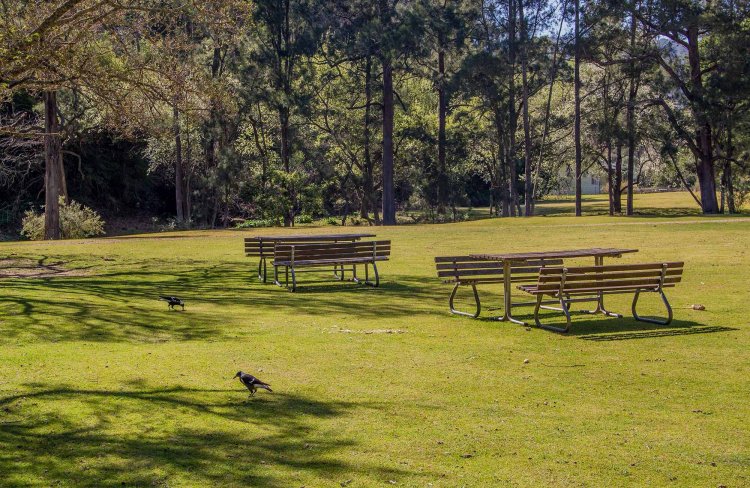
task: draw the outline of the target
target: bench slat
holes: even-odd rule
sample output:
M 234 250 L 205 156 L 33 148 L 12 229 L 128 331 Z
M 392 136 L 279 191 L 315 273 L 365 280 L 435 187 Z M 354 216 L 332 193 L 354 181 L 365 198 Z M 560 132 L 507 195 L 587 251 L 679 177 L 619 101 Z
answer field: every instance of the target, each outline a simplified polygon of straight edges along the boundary
M 357 252 L 345 250 L 343 250 L 336 252 L 294 252 L 294 261 L 305 259 L 324 259 L 342 257 L 360 257 L 365 258 L 375 256 L 390 256 L 390 251 L 379 250 L 373 253 L 372 251 L 366 252 Z M 274 254 L 274 260 L 285 259 L 292 260 L 292 253 L 282 253 L 278 252 Z
M 459 263 L 440 263 L 436 264 L 436 270 L 455 269 L 462 270 L 466 269 L 483 268 L 503 269 L 502 263 L 495 261 L 473 261 L 475 262 Z M 542 266 L 542 263 L 532 262 L 528 262 L 526 263 L 516 263 L 510 269 L 523 269 L 525 268 L 537 270 Z M 547 266 L 555 266 L 560 263 L 544 263 Z
M 566 282 L 585 281 L 594 278 L 598 280 L 627 279 L 625 278 L 660 278 L 662 270 L 661 269 L 627 272 L 601 273 L 566 273 Z M 539 279 L 540 283 L 552 282 L 559 283 L 562 277 L 562 273 L 550 275 L 540 274 Z M 671 268 L 666 271 L 665 276 L 680 276 L 682 273 L 682 269 L 677 269 Z
M 592 266 L 584 266 L 568 267 L 568 273 L 574 274 L 577 273 L 599 272 L 614 271 L 624 271 L 653 269 L 655 268 L 660 270 L 663 264 L 666 264 L 668 269 L 673 268 L 681 268 L 684 266 L 684 262 L 668 262 L 664 263 L 649 263 L 627 264 Z M 559 267 L 553 268 L 544 268 L 541 272 L 541 274 L 549 274 L 562 273 L 563 268 Z
M 588 281 L 570 282 L 565 282 L 563 289 L 563 293 L 568 290 L 595 288 L 599 286 L 628 286 L 632 285 L 639 286 L 657 286 L 661 280 L 658 276 L 653 278 L 630 279 L 612 280 L 597 280 L 592 278 Z M 555 291 L 560 289 L 560 283 L 540 283 L 538 285 L 538 289 Z M 681 277 L 666 277 L 663 283 L 676 283 L 681 281 Z
M 660 285 L 670 287 L 681 282 L 684 262 L 670 262 L 668 263 L 644 263 L 611 265 L 546 268 L 540 269 L 539 277 L 535 285 L 520 286 L 519 288 L 531 294 L 570 295 L 589 294 L 597 292 L 603 292 L 632 291 L 640 289 L 658 289 Z
M 599 286 L 591 288 L 577 289 L 564 292 L 564 295 L 569 295 L 573 296 L 581 294 L 592 294 L 601 291 L 605 292 L 622 291 L 630 292 L 639 289 L 653 289 L 655 285 L 648 286 L 640 285 L 631 285 L 629 286 Z M 532 285 L 528 287 L 520 286 L 518 288 L 531 294 L 538 294 L 557 295 L 557 290 L 539 290 Z M 676 283 L 665 283 L 663 288 L 674 287 Z
M 352 258 L 334 258 L 326 259 L 304 260 L 294 260 L 294 266 L 296 267 L 337 264 L 346 263 L 368 263 L 373 261 L 372 257 L 367 258 L 359 257 Z M 272 265 L 279 266 L 291 266 L 291 261 L 282 261 L 274 260 Z M 376 261 L 387 261 L 388 257 L 380 256 L 373 259 Z
M 439 256 L 434 258 L 435 264 L 452 263 L 456 263 L 460 265 L 464 263 L 472 263 L 481 262 L 494 263 L 502 267 L 502 261 L 475 258 L 468 256 Z M 564 261 L 561 259 L 530 259 L 532 260 L 514 262 L 514 266 L 523 265 L 532 265 L 534 266 L 543 264 L 548 266 L 557 265 L 561 265 Z

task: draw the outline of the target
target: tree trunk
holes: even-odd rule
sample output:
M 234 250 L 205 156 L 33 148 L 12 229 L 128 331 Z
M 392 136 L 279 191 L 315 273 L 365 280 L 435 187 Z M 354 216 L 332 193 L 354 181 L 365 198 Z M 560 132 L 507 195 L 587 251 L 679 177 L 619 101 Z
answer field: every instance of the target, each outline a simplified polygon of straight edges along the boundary
M 498 173 L 497 182 L 493 191 L 499 190 L 499 204 L 496 204 L 498 208 L 499 213 L 502 217 L 506 217 L 510 215 L 510 211 L 509 192 L 507 164 L 508 158 L 503 143 L 504 136 L 503 131 L 503 121 L 500 107 L 496 107 L 494 117 L 498 148 L 497 158 L 498 164 Z
M 288 176 L 291 172 L 289 138 L 289 110 L 287 106 L 281 106 L 278 111 L 280 127 L 280 156 L 284 171 Z M 293 189 L 290 182 L 286 182 L 284 190 L 287 197 L 287 206 L 284 210 L 284 226 L 287 227 L 293 226 L 294 220 L 294 215 L 295 197 Z
M 723 175 L 726 179 L 726 195 L 728 211 L 731 214 L 737 213 L 734 195 L 734 191 L 733 187 L 731 162 L 726 160 L 724 167 Z M 732 137 L 732 126 L 731 121 L 727 128 L 727 157 L 732 158 L 734 154 L 734 149 Z
M 217 154 L 220 144 L 220 138 L 216 136 L 220 126 L 220 116 L 217 105 L 217 100 L 211 96 L 209 118 L 207 124 L 207 134 L 205 146 L 205 155 L 206 167 L 208 171 L 217 172 Z M 216 80 L 219 76 L 222 63 L 221 48 L 216 45 L 213 50 L 211 69 L 211 78 Z M 219 203 L 219 190 L 216 183 L 217 179 L 215 179 L 211 189 L 210 189 L 214 205 L 214 210 L 211 214 L 210 220 L 208 224 L 211 228 L 215 228 L 217 212 L 215 210 Z M 190 204 L 189 191 L 188 193 L 188 210 L 190 210 Z M 190 221 L 190 215 L 187 220 Z
M 182 225 L 185 220 L 185 216 L 184 212 L 185 208 L 184 193 L 184 183 L 183 164 L 182 151 L 181 132 L 179 120 L 179 110 L 175 99 L 173 106 L 173 131 L 175 142 L 175 192 L 176 214 L 177 224 Z
M 575 14 L 574 31 L 575 38 L 574 43 L 575 50 L 574 59 L 574 131 L 575 153 L 575 216 L 582 216 L 582 190 L 581 185 L 582 159 L 581 136 L 580 92 L 581 83 L 580 76 L 580 8 L 579 6 L 580 0 L 574 0 L 574 10 Z
M 716 192 L 716 187 L 713 152 L 712 129 L 706 112 L 704 91 L 702 81 L 702 68 L 699 50 L 699 30 L 697 25 L 692 25 L 687 29 L 688 51 L 688 59 L 690 71 L 691 88 L 696 101 L 691 104 L 696 123 L 695 142 L 698 151 L 696 165 L 696 171 L 700 188 L 702 210 L 704 214 L 717 214 L 719 210 Z
M 529 93 L 527 76 L 528 60 L 528 43 L 523 6 L 523 0 L 519 0 L 518 8 L 519 12 L 519 20 L 521 32 L 522 52 L 521 50 L 522 62 L 522 89 L 524 136 L 525 176 L 525 216 L 529 216 L 533 215 L 533 192 L 531 150 L 531 143 L 529 113 L 528 102 Z
M 184 189 L 183 193 L 184 197 L 184 211 L 185 223 L 187 227 L 190 227 L 192 222 L 192 208 L 191 193 L 192 161 L 192 142 L 189 129 L 186 132 L 186 145 L 185 164 L 183 168 Z
M 622 160 L 622 153 L 623 147 L 622 142 L 618 139 L 616 146 L 616 153 L 614 177 L 613 207 L 615 213 L 620 214 L 622 213 Z
M 510 201 L 509 203 L 511 216 L 516 216 L 516 204 L 517 200 L 516 189 L 517 174 L 516 165 L 516 140 L 517 116 L 515 104 L 515 82 L 516 60 L 516 51 L 517 47 L 516 40 L 516 0 L 509 0 L 508 9 L 508 36 L 509 70 L 510 68 L 508 103 L 509 129 L 509 141 L 507 162 L 509 167 L 508 175 L 510 179 L 508 184 L 509 188 Z
M 633 215 L 634 211 L 633 203 L 634 185 L 634 173 L 636 142 L 635 107 L 638 85 L 638 80 L 639 76 L 636 72 L 635 67 L 635 61 L 631 60 L 629 64 L 630 75 L 629 88 L 626 117 L 628 153 L 627 168 L 627 195 L 626 212 L 628 216 Z M 630 39 L 630 46 L 631 52 L 635 52 L 636 46 L 636 34 L 637 30 L 636 5 L 634 4 L 631 14 Z
M 386 55 L 383 60 L 383 139 L 382 144 L 383 148 L 382 161 L 382 189 L 383 193 L 382 200 L 383 225 L 396 225 L 395 195 L 394 189 L 393 147 L 394 105 L 392 71 L 391 59 Z
M 439 102 L 438 123 L 438 170 L 437 193 L 437 209 L 439 214 L 445 214 L 445 210 L 447 202 L 448 186 L 448 180 L 446 160 L 446 139 L 447 97 L 445 83 L 445 49 L 441 38 L 438 54 L 438 96 Z
M 607 154 L 606 158 L 607 166 L 608 190 L 609 204 L 609 215 L 611 216 L 615 214 L 614 205 L 615 200 L 614 183 L 614 170 L 612 164 L 612 151 L 611 138 L 608 137 L 607 142 Z
M 61 231 L 59 201 L 62 196 L 65 200 L 66 189 L 65 191 L 64 169 L 62 159 L 62 145 L 59 122 L 57 111 L 57 91 L 49 91 L 44 93 L 45 129 L 44 145 L 45 153 L 45 226 L 44 235 L 45 239 L 58 239 L 62 237 Z
M 361 217 L 369 221 L 369 214 L 371 211 L 377 214 L 373 175 L 374 167 L 370 148 L 371 136 L 370 126 L 371 122 L 372 92 L 372 58 L 368 53 L 365 63 L 365 102 L 364 125 L 364 157 L 363 180 L 363 195 L 360 213 Z

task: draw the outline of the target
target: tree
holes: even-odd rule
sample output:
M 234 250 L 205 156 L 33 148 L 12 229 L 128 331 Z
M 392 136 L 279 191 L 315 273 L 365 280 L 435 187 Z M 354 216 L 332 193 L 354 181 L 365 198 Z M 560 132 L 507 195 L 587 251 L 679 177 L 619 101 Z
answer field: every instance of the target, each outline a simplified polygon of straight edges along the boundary
M 705 58 L 703 41 L 708 35 L 737 28 L 738 17 L 727 17 L 728 4 L 721 2 L 703 2 L 696 0 L 664 0 L 650 4 L 648 9 L 634 9 L 634 13 L 651 39 L 651 55 L 666 77 L 665 82 L 647 103 L 660 107 L 676 132 L 695 157 L 695 170 L 700 188 L 700 198 L 703 214 L 713 214 L 719 212 L 715 181 L 717 152 L 717 143 L 714 132 L 716 124 L 715 115 L 716 104 L 705 84 L 706 76 L 719 67 L 714 60 Z M 678 93 L 678 97 L 672 98 L 671 93 Z
M 127 66 L 123 62 L 128 59 L 127 46 L 137 44 L 144 18 L 161 18 L 167 11 L 174 13 L 168 6 L 154 8 L 145 1 L 133 0 L 115 3 L 90 0 L 61 0 L 53 2 L 32 3 L 26 2 L 3 3 L 4 15 L 13 17 L 16 23 L 4 24 L 0 37 L 7 48 L 0 50 L 0 99 L 22 90 L 41 93 L 44 102 L 45 196 L 45 239 L 60 239 L 58 197 L 67 198 L 64 168 L 62 164 L 62 146 L 58 92 L 62 89 L 75 89 L 100 102 L 103 111 L 118 112 L 117 105 L 128 96 L 128 92 L 142 88 L 143 65 Z M 114 28 L 118 31 L 118 36 L 108 36 Z M 139 22 L 132 18 L 133 13 L 140 16 Z
M 582 216 L 582 207 L 581 196 L 582 190 L 581 186 L 582 168 L 581 127 L 580 94 L 581 81 L 580 76 L 581 47 L 580 24 L 580 0 L 573 0 L 574 4 L 574 111 L 574 132 L 575 154 L 575 216 Z

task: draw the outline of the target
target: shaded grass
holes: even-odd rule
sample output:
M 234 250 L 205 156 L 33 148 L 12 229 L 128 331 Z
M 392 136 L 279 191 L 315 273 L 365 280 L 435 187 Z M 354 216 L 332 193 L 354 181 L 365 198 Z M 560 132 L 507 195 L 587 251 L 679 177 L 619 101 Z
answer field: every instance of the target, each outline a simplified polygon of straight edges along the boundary
M 50 243 L 0 244 L 0 256 L 64 263 L 67 269 L 86 269 L 87 275 L 4 279 L 0 321 L 0 486 L 362 486 L 541 486 L 742 486 L 750 483 L 750 445 L 745 397 L 750 384 L 746 273 L 750 262 L 750 221 L 690 216 L 678 218 L 547 217 L 377 229 L 378 236 L 393 239 L 393 259 L 381 266 L 383 285 L 378 289 L 331 281 L 325 274 L 303 275 L 299 294 L 256 282 L 255 263 L 241 256 L 241 237 L 264 232 L 180 232 L 156 240 L 150 236 Z M 468 252 L 538 250 L 596 246 L 638 247 L 641 251 L 622 260 L 685 259 L 685 281 L 669 292 L 676 318 L 668 327 L 575 314 L 572 333 L 566 336 L 500 323 L 487 318 L 473 320 L 447 315 L 448 287 L 435 278 L 432 256 Z M 231 377 L 240 368 L 271 383 L 275 392 L 247 400 L 247 392 Z M 167 292 L 187 299 L 187 311 L 170 311 L 156 297 Z M 498 286 L 481 288 L 485 306 L 499 305 Z M 614 311 L 629 311 L 629 297 L 612 297 L 607 303 Z M 659 313 L 657 298 L 643 297 L 644 313 Z M 690 310 L 692 303 L 705 304 L 706 312 Z M 663 194 L 650 199 L 658 210 Z M 366 333 L 391 329 L 403 334 Z

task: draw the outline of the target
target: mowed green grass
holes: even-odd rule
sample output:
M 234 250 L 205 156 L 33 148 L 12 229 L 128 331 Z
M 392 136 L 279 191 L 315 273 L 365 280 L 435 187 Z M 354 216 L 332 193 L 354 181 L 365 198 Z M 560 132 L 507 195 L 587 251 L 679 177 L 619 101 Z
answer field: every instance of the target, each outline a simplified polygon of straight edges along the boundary
M 382 286 L 378 289 L 331 281 L 324 275 L 303 275 L 298 294 L 256 281 L 254 262 L 242 255 L 242 237 L 283 230 L 191 232 L 52 243 L 2 243 L 0 256 L 74 269 L 68 276 L 3 279 L 0 321 L 0 486 L 256 486 L 260 487 L 377 486 L 459 487 L 512 486 L 748 486 L 750 482 L 750 320 L 749 315 L 750 219 L 689 216 L 669 219 L 653 217 L 665 206 L 692 206 L 688 195 L 640 195 L 636 203 L 649 217 L 539 217 L 374 229 L 379 237 L 393 240 L 393 259 L 381 266 Z M 684 282 L 669 292 L 676 320 L 666 328 L 632 321 L 576 315 L 569 336 L 499 322 L 450 316 L 446 308 L 450 288 L 435 278 L 433 256 L 486 251 L 536 251 L 600 246 L 636 247 L 641 251 L 620 261 L 685 260 Z M 272 384 L 275 393 L 260 392 L 252 400 L 233 375 L 240 368 Z M 155 297 L 166 292 L 186 298 L 187 311 L 171 311 Z M 610 308 L 629 313 L 629 298 L 619 297 L 608 300 Z M 485 305 L 498 305 L 497 288 L 482 288 Z M 645 295 L 644 312 L 658 313 L 658 297 Z M 327 227 L 293 232 L 337 232 L 341 228 Z M 691 304 L 704 304 L 706 311 L 690 310 Z M 586 205 L 602 205 L 598 196 Z

